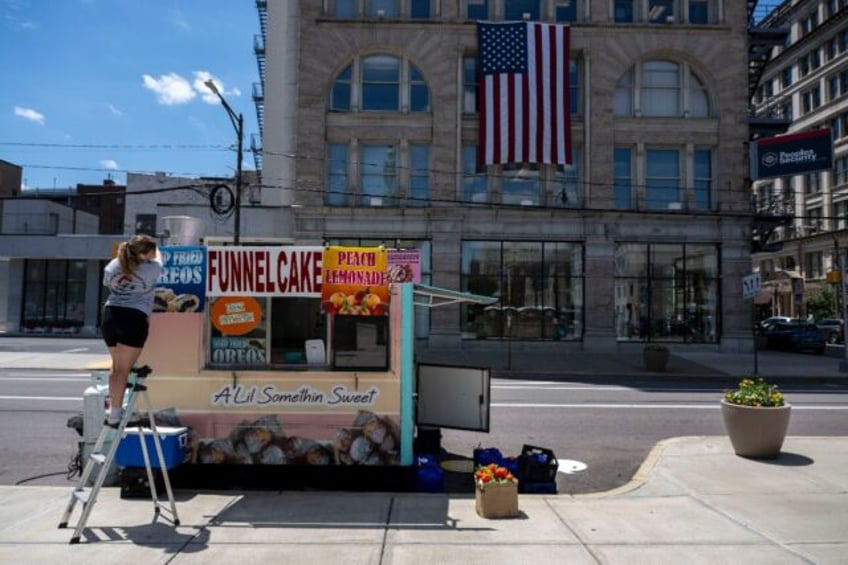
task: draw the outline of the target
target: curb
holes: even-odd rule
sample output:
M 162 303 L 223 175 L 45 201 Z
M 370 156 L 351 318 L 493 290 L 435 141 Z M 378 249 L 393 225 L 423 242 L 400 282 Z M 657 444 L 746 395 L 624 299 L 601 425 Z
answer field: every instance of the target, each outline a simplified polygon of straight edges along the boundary
M 568 495 L 575 500 L 598 499 L 603 499 L 625 494 L 633 491 L 641 487 L 647 482 L 661 458 L 665 450 L 666 444 L 682 438 L 667 438 L 658 442 L 650 451 L 631 479 L 625 484 L 606 491 L 591 493 Z

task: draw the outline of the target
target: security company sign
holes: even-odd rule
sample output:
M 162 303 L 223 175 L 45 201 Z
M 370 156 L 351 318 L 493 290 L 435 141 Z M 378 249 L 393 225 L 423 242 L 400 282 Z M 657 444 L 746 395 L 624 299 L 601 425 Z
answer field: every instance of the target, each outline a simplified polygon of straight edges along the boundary
M 833 165 L 833 145 L 830 129 L 820 129 L 811 131 L 788 135 L 762 139 L 751 145 L 752 176 L 753 180 L 831 169 Z

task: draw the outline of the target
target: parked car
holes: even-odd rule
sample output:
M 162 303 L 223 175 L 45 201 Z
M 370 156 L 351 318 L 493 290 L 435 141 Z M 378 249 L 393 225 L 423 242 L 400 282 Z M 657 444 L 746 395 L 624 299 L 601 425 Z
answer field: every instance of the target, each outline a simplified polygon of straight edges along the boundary
M 794 321 L 799 322 L 797 318 L 794 319 L 786 316 L 773 316 L 763 320 L 759 322 L 760 327 L 764 328 L 769 325 L 777 322 L 790 323 Z
M 844 342 L 844 328 L 842 319 L 836 318 L 824 318 L 815 322 L 818 327 L 822 330 L 828 343 L 832 344 Z
M 818 354 L 822 354 L 826 349 L 826 343 L 825 332 L 815 324 L 792 319 L 790 322 L 772 322 L 761 328 L 759 334 L 766 338 L 766 348 L 793 351 L 811 350 Z

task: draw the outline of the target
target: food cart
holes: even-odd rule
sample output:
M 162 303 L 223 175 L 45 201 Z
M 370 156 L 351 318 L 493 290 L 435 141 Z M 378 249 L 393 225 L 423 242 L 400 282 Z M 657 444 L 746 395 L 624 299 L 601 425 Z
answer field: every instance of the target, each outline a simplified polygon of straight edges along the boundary
M 162 246 L 165 269 L 157 287 L 148 341 L 139 362 L 153 367 L 148 389 L 162 425 L 186 426 L 190 431 L 188 459 L 175 475 L 196 486 L 259 483 L 323 477 L 323 483 L 345 487 L 340 468 L 362 488 L 369 488 L 367 477 L 378 477 L 382 487 L 401 488 L 415 464 L 414 445 L 419 414 L 427 426 L 448 426 L 488 431 L 489 373 L 484 369 L 414 364 L 414 309 L 466 301 L 488 304 L 496 299 L 420 285 L 415 252 L 379 248 L 276 245 L 272 246 Z M 400 482 L 386 481 L 386 473 L 375 474 L 374 469 L 395 470 Z

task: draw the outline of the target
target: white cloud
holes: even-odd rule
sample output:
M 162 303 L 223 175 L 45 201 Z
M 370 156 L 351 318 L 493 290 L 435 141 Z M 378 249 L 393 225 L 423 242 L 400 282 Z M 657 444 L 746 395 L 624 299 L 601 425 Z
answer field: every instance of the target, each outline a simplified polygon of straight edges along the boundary
M 6 26 L 14 30 L 32 30 L 38 27 L 36 23 L 26 18 L 23 13 L 28 7 L 25 2 L 18 0 L 4 0 L 0 8 L 0 22 Z
M 123 112 L 118 108 L 112 104 L 111 103 L 107 105 L 109 109 L 112 114 L 117 117 L 121 117 L 123 116 Z
M 161 104 L 168 105 L 184 104 L 195 98 L 197 94 L 192 88 L 191 84 L 184 78 L 175 73 L 160 76 L 158 79 L 146 74 L 143 75 L 143 86 L 157 94 L 157 102 Z
M 173 26 L 183 31 L 187 31 L 191 29 L 191 27 L 186 17 L 183 12 L 177 9 L 172 11 L 170 15 L 170 20 Z
M 218 90 L 225 98 L 230 97 L 237 97 L 241 95 L 240 90 L 236 88 L 227 90 L 222 81 L 207 71 L 194 71 L 195 78 L 193 84 L 196 91 L 201 94 L 203 101 L 209 104 L 220 104 L 218 97 L 204 84 L 207 80 L 212 80 L 215 84 Z
M 14 108 L 14 114 L 16 115 L 37 123 L 40 125 L 44 125 L 46 120 L 44 115 L 32 109 L 16 106 Z
M 116 161 L 109 159 L 105 160 L 101 160 L 99 163 L 100 167 L 104 169 L 116 170 L 120 168 Z

